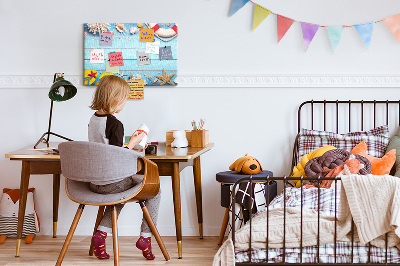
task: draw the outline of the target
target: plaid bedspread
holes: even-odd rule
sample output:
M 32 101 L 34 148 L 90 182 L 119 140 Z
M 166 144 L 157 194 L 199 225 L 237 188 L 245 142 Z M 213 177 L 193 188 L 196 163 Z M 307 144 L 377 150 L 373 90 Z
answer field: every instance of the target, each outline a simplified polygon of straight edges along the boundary
M 386 253 L 384 249 L 359 243 L 354 243 L 353 250 L 353 261 L 351 260 L 352 246 L 352 242 L 342 242 L 338 241 L 336 244 L 336 257 L 335 254 L 335 246 L 333 243 L 319 246 L 319 257 L 318 255 L 318 246 L 303 247 L 303 253 L 301 258 L 300 253 L 300 248 L 286 248 L 285 253 L 285 262 L 292 263 L 314 263 L 318 262 L 323 263 L 367 263 L 369 250 L 370 252 L 370 263 L 385 263 Z M 268 209 L 282 208 L 286 202 L 286 207 L 300 207 L 303 202 L 303 208 L 318 210 L 318 188 L 307 188 L 303 187 L 303 198 L 301 198 L 301 188 L 294 188 L 290 187 L 285 189 L 285 198 L 283 193 L 280 194 L 269 204 Z M 338 180 L 337 189 L 320 189 L 319 209 L 322 213 L 333 216 L 335 215 L 335 197 L 336 199 L 336 206 L 339 206 L 340 196 L 340 183 Z M 266 249 L 253 249 L 251 250 L 239 251 L 235 250 L 236 262 L 250 262 L 250 252 L 252 262 L 267 262 L 267 254 Z M 274 263 L 283 262 L 283 249 L 269 249 L 268 254 L 268 262 Z M 400 263 L 400 251 L 396 248 L 388 248 L 387 259 L 387 263 Z

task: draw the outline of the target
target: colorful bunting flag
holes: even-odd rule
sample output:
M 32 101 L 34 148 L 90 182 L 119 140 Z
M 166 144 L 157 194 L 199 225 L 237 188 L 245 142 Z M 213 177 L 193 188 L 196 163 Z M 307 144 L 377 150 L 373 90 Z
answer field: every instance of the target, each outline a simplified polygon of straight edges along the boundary
M 393 16 L 392 16 L 385 19 L 383 21 L 385 24 L 389 29 L 400 44 L 400 14 L 398 14 Z
M 277 30 L 278 42 L 277 40 L 278 44 L 280 41 L 286 33 L 291 26 L 293 24 L 294 20 L 277 14 Z
M 253 27 L 252 31 L 254 31 L 260 24 L 271 12 L 271 11 L 257 4 L 255 4 L 254 10 L 253 23 Z
M 302 31 L 303 35 L 305 52 L 307 51 L 310 44 L 319 28 L 319 25 L 311 24 L 303 22 L 301 22 Z
M 341 39 L 343 32 L 345 28 L 344 26 L 328 26 L 326 28 L 332 47 L 333 51 L 336 52 L 336 50 Z
M 367 48 L 369 48 L 371 40 L 373 29 L 375 22 L 371 22 L 367 23 L 358 25 L 354 25 L 362 40 Z
M 332 48 L 335 53 L 340 42 L 345 28 L 351 26 L 338 25 L 340 26 L 321 26 L 316 24 L 312 24 L 304 22 L 300 22 L 301 24 L 304 42 L 305 51 L 307 51 L 320 26 L 321 27 L 326 27 L 328 36 L 331 43 Z M 350 25 L 355 27 L 363 42 L 366 47 L 369 48 L 371 41 L 374 24 L 378 22 L 384 22 L 385 24 L 400 44 L 400 13 L 387 18 L 380 20 L 376 22 L 374 21 L 362 24 L 354 25 Z M 271 13 L 277 16 L 277 42 L 278 44 L 295 21 L 293 19 L 276 14 L 260 5 L 251 1 L 254 5 L 253 24 L 252 31 L 254 31 Z M 251 0 L 232 0 L 232 3 L 230 11 L 230 17 L 234 14 Z
M 232 16 L 234 14 L 240 9 L 248 2 L 251 0 L 233 0 L 230 12 L 230 16 Z

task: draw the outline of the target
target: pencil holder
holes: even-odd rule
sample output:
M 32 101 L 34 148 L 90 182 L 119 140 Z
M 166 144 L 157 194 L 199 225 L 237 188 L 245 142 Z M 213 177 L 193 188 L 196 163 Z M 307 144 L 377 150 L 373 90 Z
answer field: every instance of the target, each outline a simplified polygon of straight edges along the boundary
M 208 145 L 209 143 L 209 131 L 207 130 L 192 130 L 191 133 L 191 147 L 204 147 Z

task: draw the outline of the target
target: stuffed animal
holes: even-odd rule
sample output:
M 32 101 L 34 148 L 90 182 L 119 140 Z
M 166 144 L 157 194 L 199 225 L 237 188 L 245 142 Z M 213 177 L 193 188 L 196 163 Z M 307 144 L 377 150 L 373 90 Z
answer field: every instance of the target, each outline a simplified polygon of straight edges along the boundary
M 256 158 L 249 156 L 245 155 L 245 156 L 238 159 L 228 168 L 232 170 L 246 174 L 250 174 L 253 175 L 259 173 L 259 171 L 262 171 L 262 167 L 260 163 Z
M 18 217 L 19 205 L 20 189 L 14 189 L 4 188 L 2 197 L 0 201 L 0 244 L 4 242 L 7 237 L 17 237 L 17 229 Z M 39 230 L 39 221 L 34 208 L 34 203 L 33 194 L 34 188 L 28 188 L 26 208 L 24 220 L 23 231 L 22 235 L 26 237 L 24 242 L 28 244 L 31 243 L 34 237 Z
M 175 147 L 179 148 L 188 147 L 188 141 L 186 138 L 186 134 L 185 130 L 177 130 L 173 132 L 174 141 L 171 143 L 171 147 Z

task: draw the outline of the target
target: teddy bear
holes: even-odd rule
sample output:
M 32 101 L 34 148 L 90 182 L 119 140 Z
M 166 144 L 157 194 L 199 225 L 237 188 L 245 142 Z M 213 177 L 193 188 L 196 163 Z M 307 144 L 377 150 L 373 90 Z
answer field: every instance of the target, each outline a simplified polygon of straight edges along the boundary
M 173 132 L 174 141 L 171 143 L 171 147 L 181 148 L 188 147 L 188 141 L 186 138 L 186 134 L 185 130 L 177 130 Z
M 19 209 L 19 205 L 20 189 L 15 189 L 3 188 L 3 194 L 0 201 L 0 244 L 4 243 L 5 239 L 8 237 L 16 237 L 17 235 L 18 213 Z M 25 237 L 25 243 L 30 244 L 34 237 L 39 230 L 39 221 L 35 211 L 34 204 L 34 200 L 33 193 L 36 188 L 30 188 L 28 189 L 26 206 L 23 229 L 22 235 Z

